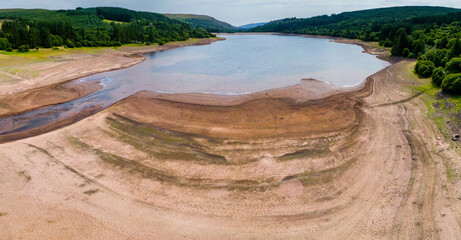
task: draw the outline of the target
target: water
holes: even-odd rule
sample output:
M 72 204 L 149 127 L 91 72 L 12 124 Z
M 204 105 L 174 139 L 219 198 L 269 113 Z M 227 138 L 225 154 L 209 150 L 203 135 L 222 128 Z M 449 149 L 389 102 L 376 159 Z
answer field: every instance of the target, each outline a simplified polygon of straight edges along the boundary
M 166 93 L 187 93 L 196 92 L 229 95 L 243 94 L 281 87 L 294 85 L 306 78 L 314 78 L 339 86 L 349 86 L 359 84 L 370 75 L 389 65 L 389 63 L 378 59 L 374 56 L 363 53 L 361 47 L 349 44 L 333 43 L 326 39 L 308 38 L 297 36 L 265 35 L 226 35 L 227 40 L 214 43 L 210 45 L 185 47 L 171 50 L 146 54 L 146 61 L 129 68 L 94 75 L 68 84 L 77 84 L 82 82 L 99 80 L 103 86 L 102 90 L 85 97 L 66 103 L 29 112 L 21 115 L 0 120 L 0 135 L 10 134 L 45 126 L 50 125 L 59 120 L 71 118 L 89 109 L 103 109 L 120 100 L 142 90 L 148 90 Z

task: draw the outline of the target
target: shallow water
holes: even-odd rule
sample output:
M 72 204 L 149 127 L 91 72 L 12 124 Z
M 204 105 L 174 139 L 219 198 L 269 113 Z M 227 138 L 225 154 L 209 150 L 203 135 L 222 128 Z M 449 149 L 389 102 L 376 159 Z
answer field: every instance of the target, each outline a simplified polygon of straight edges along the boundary
M 56 121 L 76 116 L 82 111 L 96 107 L 103 109 L 118 101 L 139 91 L 146 90 L 168 93 L 185 93 L 198 92 L 229 95 L 243 94 L 281 87 L 295 85 L 302 79 L 313 78 L 334 84 L 338 86 L 349 86 L 359 84 L 370 75 L 389 65 L 386 61 L 379 60 L 374 56 L 364 53 L 360 46 L 330 42 L 326 39 L 310 38 L 295 36 L 269 35 L 226 35 L 227 40 L 216 42 L 210 45 L 185 47 L 176 49 L 146 54 L 147 60 L 130 68 L 97 74 L 89 77 L 80 79 L 68 84 L 76 84 L 87 81 L 100 80 L 103 86 L 102 90 L 85 97 L 66 103 L 29 112 L 21 115 L 0 120 L 0 135 L 24 131 L 52 124 Z

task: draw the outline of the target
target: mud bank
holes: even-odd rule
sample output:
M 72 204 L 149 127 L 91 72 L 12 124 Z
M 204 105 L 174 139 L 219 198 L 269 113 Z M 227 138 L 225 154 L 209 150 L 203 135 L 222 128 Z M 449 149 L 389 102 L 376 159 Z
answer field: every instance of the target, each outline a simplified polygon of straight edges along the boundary
M 98 73 L 126 68 L 130 67 L 141 62 L 145 59 L 143 53 L 160 51 L 189 46 L 206 45 L 223 39 L 217 38 L 210 39 L 195 39 L 183 42 L 175 42 L 160 46 L 160 45 L 128 47 L 97 49 L 97 53 L 90 53 L 70 52 L 63 55 L 58 53 L 36 63 L 24 64 L 15 67 L 15 71 L 20 73 L 25 71 L 25 73 L 13 75 L 7 72 L 0 70 L 0 74 L 4 73 L 8 76 L 16 79 L 9 84 L 4 84 L 0 85 L 0 117 L 4 117 L 10 115 L 16 115 L 28 111 L 46 106 L 67 102 L 87 95 L 101 89 L 94 83 L 85 83 L 80 86 L 69 86 L 68 82 Z
M 416 84 L 408 67 L 412 61 L 401 61 L 369 77 L 360 89 L 316 91 L 315 86 L 324 89 L 324 83 L 307 80 L 296 86 L 271 90 L 243 96 L 221 96 L 202 94 L 161 94 L 143 91 L 74 124 L 37 136 L 2 144 L 0 150 L 0 179 L 2 186 L 0 193 L 0 233 L 11 238 L 34 239 L 52 236 L 56 239 L 78 238 L 143 239 L 306 239 L 310 238 L 323 239 L 456 239 L 461 233 L 458 222 L 461 218 L 460 187 L 459 175 L 447 177 L 446 161 L 454 162 L 452 171 L 461 172 L 461 159 L 427 117 L 425 104 L 409 86 Z

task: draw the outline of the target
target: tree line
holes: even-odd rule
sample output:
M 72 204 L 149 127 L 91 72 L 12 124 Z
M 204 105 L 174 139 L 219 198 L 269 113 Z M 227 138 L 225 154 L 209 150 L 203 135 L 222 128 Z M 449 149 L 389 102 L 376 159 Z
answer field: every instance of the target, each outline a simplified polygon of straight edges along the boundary
M 130 43 L 140 43 L 151 44 L 155 43 L 162 44 L 173 41 L 182 41 L 192 38 L 206 38 L 214 36 L 202 28 L 197 28 L 185 23 L 167 18 L 159 14 L 143 12 L 137 12 L 125 9 L 117 8 L 98 8 L 88 9 L 78 8 L 75 10 L 58 10 L 56 14 L 65 14 L 60 16 L 73 16 L 67 21 L 65 17 L 61 17 L 59 21 L 47 21 L 41 20 L 27 19 L 14 15 L 13 19 L 4 21 L 2 24 L 0 32 L 0 50 L 6 50 L 11 51 L 16 48 L 19 51 L 27 51 L 32 48 L 46 48 L 62 46 L 70 48 L 78 47 L 117 46 Z M 102 14 L 97 16 L 100 22 L 96 25 L 93 20 L 91 25 L 85 25 L 75 20 L 81 18 L 79 16 L 91 15 L 92 14 Z M 128 22 L 113 22 L 117 20 L 128 20 Z M 77 28 L 73 23 L 80 23 Z M 105 22 L 104 19 L 115 20 Z M 93 19 L 87 17 L 80 19 Z M 136 19 L 140 17 L 146 17 L 141 19 Z
M 391 54 L 395 56 L 418 59 L 415 70 L 420 77 L 432 77 L 434 84 L 441 86 L 444 92 L 461 95 L 461 11 L 457 9 L 433 7 L 395 7 L 380 9 L 359 11 L 327 16 L 326 15 L 307 19 L 298 19 L 294 18 L 275 21 L 249 31 L 271 31 L 291 33 L 332 36 L 379 42 L 380 46 L 391 47 Z

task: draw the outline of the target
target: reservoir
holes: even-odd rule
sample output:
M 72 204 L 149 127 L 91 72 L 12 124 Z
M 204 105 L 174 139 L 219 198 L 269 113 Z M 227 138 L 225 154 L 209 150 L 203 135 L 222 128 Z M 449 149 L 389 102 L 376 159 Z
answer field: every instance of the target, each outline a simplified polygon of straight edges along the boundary
M 146 60 L 130 68 L 97 74 L 65 84 L 76 84 L 87 81 L 99 80 L 103 86 L 101 90 L 85 97 L 63 104 L 47 107 L 29 112 L 16 116 L 0 119 L 0 135 L 15 133 L 51 125 L 57 121 L 73 118 L 82 112 L 88 112 L 92 114 L 105 108 L 141 90 L 149 90 L 164 93 L 205 93 L 225 95 L 238 95 L 298 84 L 303 79 L 312 78 L 330 83 L 337 86 L 351 86 L 359 84 L 372 74 L 389 65 L 386 61 L 381 60 L 372 55 L 364 53 L 360 46 L 350 44 L 334 43 L 327 39 L 309 38 L 298 36 L 268 35 L 225 35 L 226 40 L 216 42 L 210 45 L 185 47 L 176 49 L 145 54 Z

